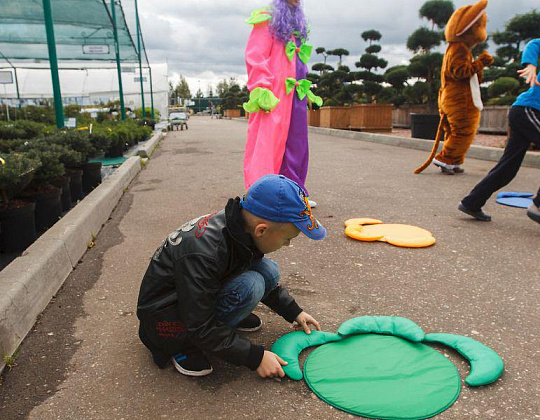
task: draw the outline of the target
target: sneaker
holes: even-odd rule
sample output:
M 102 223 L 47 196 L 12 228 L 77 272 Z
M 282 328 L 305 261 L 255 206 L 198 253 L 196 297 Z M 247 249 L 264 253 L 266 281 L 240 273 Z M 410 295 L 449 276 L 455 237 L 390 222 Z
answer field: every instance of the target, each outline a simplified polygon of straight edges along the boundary
M 308 202 L 311 208 L 313 208 L 317 207 L 317 202 L 308 199 Z
M 213 368 L 201 350 L 197 349 L 184 353 L 177 353 L 171 360 L 176 370 L 186 376 L 199 377 L 208 375 L 213 372 Z
M 482 210 L 478 211 L 474 211 L 470 210 L 461 203 L 460 203 L 457 209 L 473 217 L 477 220 L 482 221 L 491 221 L 491 216 L 487 214 L 485 214 Z
M 465 172 L 463 168 L 462 169 L 459 165 L 455 165 L 453 169 L 454 173 L 459 174 L 463 173 Z
M 254 332 L 260 330 L 262 327 L 262 320 L 256 315 L 252 313 L 249 315 L 242 321 L 236 327 L 237 331 L 248 332 Z
M 446 175 L 453 175 L 455 174 L 454 169 L 450 168 L 445 164 L 441 162 L 434 160 L 433 163 L 436 166 L 440 168 L 442 173 Z
M 540 208 L 538 207 L 533 203 L 531 203 L 531 204 L 528 208 L 527 212 L 527 216 L 532 220 L 538 223 L 540 223 Z

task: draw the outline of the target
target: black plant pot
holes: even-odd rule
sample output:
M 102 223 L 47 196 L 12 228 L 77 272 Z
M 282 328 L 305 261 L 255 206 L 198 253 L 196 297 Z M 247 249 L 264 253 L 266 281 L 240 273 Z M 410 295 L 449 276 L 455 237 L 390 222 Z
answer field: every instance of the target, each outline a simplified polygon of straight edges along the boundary
M 48 190 L 43 192 L 26 192 L 23 197 L 29 201 L 34 201 L 36 205 L 35 210 L 35 222 L 37 231 L 41 231 L 49 228 L 55 224 L 58 221 L 62 214 L 62 205 L 61 198 L 62 188 L 52 187 Z
M 82 183 L 83 187 L 83 191 L 87 194 L 89 193 L 100 184 L 102 179 L 101 174 L 102 162 L 87 162 L 83 167 Z
M 419 114 L 411 113 L 411 135 L 413 138 L 417 138 L 434 140 L 436 136 L 440 118 L 440 114 Z
M 75 202 L 84 198 L 84 193 L 83 189 L 82 180 L 83 170 L 75 168 L 70 168 L 65 171 L 70 177 L 70 193 L 72 202 Z
M 52 181 L 53 185 L 62 189 L 61 199 L 62 205 L 62 211 L 66 211 L 70 210 L 72 204 L 71 197 L 70 185 L 71 179 L 69 175 L 65 175 Z
M 1 228 L 0 247 L 0 251 L 8 253 L 13 252 L 22 252 L 35 241 L 37 237 L 35 223 L 35 203 L 31 202 L 21 203 L 20 207 L 0 209 L 0 222 Z

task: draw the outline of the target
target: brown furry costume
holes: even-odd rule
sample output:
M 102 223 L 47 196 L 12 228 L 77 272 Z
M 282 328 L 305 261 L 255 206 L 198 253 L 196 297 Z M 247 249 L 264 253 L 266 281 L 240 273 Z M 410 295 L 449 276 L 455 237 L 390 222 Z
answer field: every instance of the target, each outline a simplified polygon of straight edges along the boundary
M 448 21 L 445 31 L 445 37 L 449 44 L 444 57 L 441 72 L 441 88 L 439 94 L 439 111 L 441 115 L 441 121 L 434 146 L 428 159 L 423 165 L 416 169 L 414 173 L 420 173 L 430 164 L 434 157 L 437 161 L 438 166 L 445 165 L 449 168 L 458 167 L 462 164 L 478 128 L 482 106 L 479 89 L 484 67 L 489 65 L 494 61 L 489 53 L 484 52 L 474 61 L 471 50 L 474 46 L 486 40 L 487 36 L 486 28 L 487 18 L 485 11 L 487 6 L 487 0 L 482 0 L 471 6 L 464 6 L 455 11 Z M 435 156 L 440 141 L 442 136 L 442 129 L 445 133 L 444 145 L 442 151 Z

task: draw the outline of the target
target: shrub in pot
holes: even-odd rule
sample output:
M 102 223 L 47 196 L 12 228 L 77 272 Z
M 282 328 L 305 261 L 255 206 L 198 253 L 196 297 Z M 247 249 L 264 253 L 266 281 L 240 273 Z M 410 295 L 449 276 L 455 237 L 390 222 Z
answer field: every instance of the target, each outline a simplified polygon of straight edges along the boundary
M 55 144 L 51 144 L 47 137 L 39 137 L 31 141 L 30 140 L 28 147 L 38 148 L 42 150 L 47 150 L 52 148 L 54 150 L 58 153 L 60 161 L 65 168 L 75 167 L 81 163 L 81 154 L 78 152 L 65 146 Z M 62 189 L 61 198 L 62 206 L 62 210 L 66 211 L 70 209 L 72 204 L 71 189 L 70 185 L 71 183 L 71 177 L 67 172 L 62 175 L 51 180 L 50 183 L 54 186 Z
M 136 144 L 136 138 L 133 132 L 131 123 L 127 122 L 121 122 L 114 126 L 113 129 L 119 136 L 123 141 L 127 150 L 130 147 Z
M 89 133 L 81 131 L 61 131 L 47 138 L 50 142 L 64 146 L 77 152 L 80 154 L 80 160 L 72 166 L 68 166 L 66 171 L 71 178 L 70 189 L 71 197 L 73 201 L 81 200 L 84 196 L 83 182 L 82 180 L 84 167 L 88 162 L 89 158 L 97 156 L 99 152 L 91 141 Z
M 49 125 L 32 121 L 18 120 L 19 121 L 7 122 L 0 122 L 0 139 L 8 140 L 11 139 L 32 139 L 44 133 L 53 131 L 53 128 Z
M 62 146 L 41 141 L 42 142 L 26 142 L 22 149 L 28 157 L 40 160 L 41 166 L 35 170 L 33 178 L 31 182 L 23 191 L 20 196 L 36 203 L 35 215 L 36 221 L 36 230 L 42 230 L 47 229 L 53 225 L 62 215 L 61 189 L 52 185 L 52 181 L 65 174 L 65 168 L 60 160 L 63 153 L 65 152 Z
M 22 193 L 21 192 L 31 181 L 35 171 L 41 164 L 40 160 L 22 153 L 11 152 L 2 154 L 0 164 L 0 252 L 20 252 L 27 248 L 36 239 L 35 214 L 35 203 L 12 198 Z

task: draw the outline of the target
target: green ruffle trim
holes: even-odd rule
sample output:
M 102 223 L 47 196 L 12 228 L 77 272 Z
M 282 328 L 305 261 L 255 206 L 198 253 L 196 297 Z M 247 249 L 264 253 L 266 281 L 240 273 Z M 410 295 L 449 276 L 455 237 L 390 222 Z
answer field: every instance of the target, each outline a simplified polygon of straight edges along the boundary
M 276 107 L 280 100 L 267 88 L 257 87 L 250 92 L 249 101 L 244 103 L 243 106 L 244 110 L 249 113 L 254 113 L 260 110 L 267 111 L 272 111 Z
M 272 19 L 271 10 L 272 9 L 268 7 L 264 7 L 262 8 L 256 9 L 252 11 L 251 16 L 247 19 L 244 21 L 247 23 L 253 25 L 268 21 Z
M 319 96 L 315 95 L 310 89 L 307 94 L 309 100 L 313 103 L 320 107 L 323 105 L 323 99 Z

